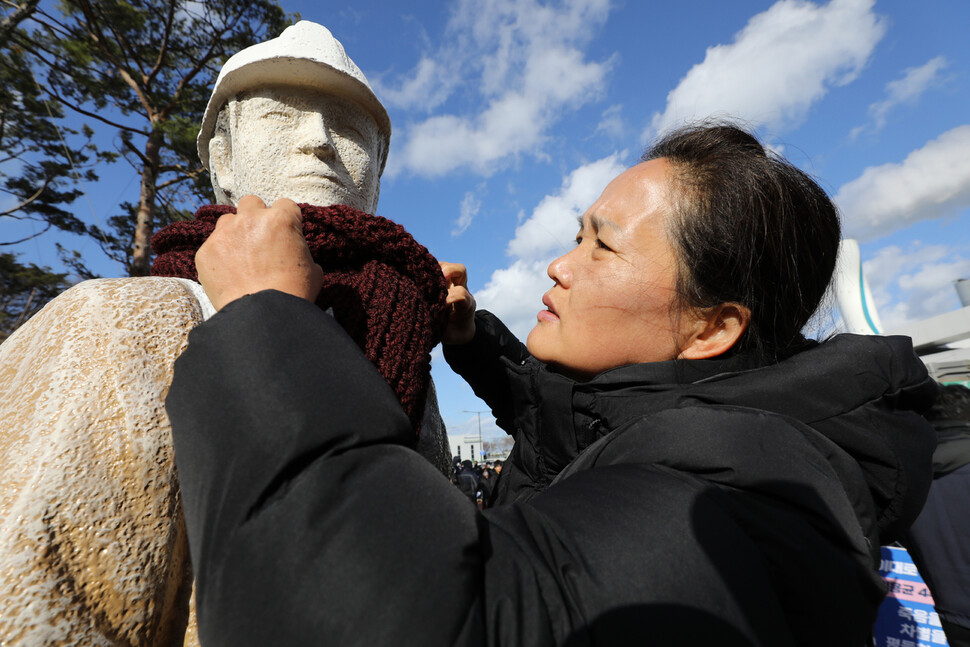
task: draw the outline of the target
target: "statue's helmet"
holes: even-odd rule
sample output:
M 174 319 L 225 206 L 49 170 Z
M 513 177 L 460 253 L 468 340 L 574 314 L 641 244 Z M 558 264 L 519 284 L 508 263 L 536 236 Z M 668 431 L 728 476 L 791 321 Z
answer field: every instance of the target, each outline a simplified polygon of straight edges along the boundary
M 272 85 L 291 86 L 329 93 L 355 102 L 374 119 L 383 137 L 386 151 L 391 135 L 390 119 L 384 107 L 373 91 L 365 76 L 345 52 L 344 48 L 326 27 L 309 21 L 301 21 L 284 30 L 279 37 L 243 49 L 228 59 L 221 70 L 206 108 L 197 142 L 198 153 L 204 167 L 209 170 L 209 142 L 214 133 L 217 116 L 224 104 L 241 91 Z M 381 172 L 386 159 L 382 159 L 380 168 Z

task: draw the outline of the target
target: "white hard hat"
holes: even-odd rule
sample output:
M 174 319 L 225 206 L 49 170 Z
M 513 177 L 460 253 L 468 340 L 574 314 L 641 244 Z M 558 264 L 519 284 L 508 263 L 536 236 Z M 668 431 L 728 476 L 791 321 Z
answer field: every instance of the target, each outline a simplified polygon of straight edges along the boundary
M 268 85 L 296 86 L 322 90 L 352 100 L 361 106 L 373 117 L 385 139 L 385 143 L 389 143 L 391 132 L 390 120 L 385 109 L 374 93 L 363 73 L 346 54 L 344 48 L 326 27 L 309 21 L 301 21 L 284 30 L 277 38 L 248 47 L 229 58 L 221 70 L 206 108 L 197 142 L 198 152 L 204 168 L 209 169 L 209 142 L 214 132 L 218 112 L 227 101 L 241 91 Z

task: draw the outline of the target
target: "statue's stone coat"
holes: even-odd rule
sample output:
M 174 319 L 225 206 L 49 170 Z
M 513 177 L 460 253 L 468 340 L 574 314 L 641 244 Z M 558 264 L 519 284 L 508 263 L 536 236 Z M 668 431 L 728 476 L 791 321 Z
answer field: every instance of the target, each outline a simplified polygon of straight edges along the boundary
M 170 426 L 164 407 L 175 360 L 186 346 L 189 331 L 203 320 L 203 310 L 192 282 L 179 279 L 141 278 L 85 281 L 59 296 L 0 346 L 0 542 L 0 640 L 1 644 L 142 645 L 181 644 L 188 620 L 191 573 L 176 476 Z

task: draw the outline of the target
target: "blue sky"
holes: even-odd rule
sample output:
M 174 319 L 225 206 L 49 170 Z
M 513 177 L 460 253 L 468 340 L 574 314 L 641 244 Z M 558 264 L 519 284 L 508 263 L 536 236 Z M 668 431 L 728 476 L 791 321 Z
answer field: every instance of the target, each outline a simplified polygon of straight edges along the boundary
M 498 313 L 524 340 L 551 282 L 544 273 L 549 261 L 571 246 L 577 218 L 612 178 L 634 162 L 656 132 L 687 119 L 711 115 L 740 117 L 774 148 L 816 177 L 842 208 L 846 236 L 859 239 L 864 266 L 886 329 L 960 307 L 950 282 L 970 274 L 970 5 L 964 0 L 854 0 L 761 2 L 752 0 L 659 2 L 594 0 L 468 0 L 409 2 L 363 0 L 353 3 L 283 0 L 283 7 L 328 27 L 363 71 L 388 109 L 394 130 L 378 213 L 401 223 L 440 259 L 466 263 L 479 305 Z M 475 411 L 487 409 L 435 354 L 434 370 L 443 415 L 452 433 L 477 431 Z M 111 203 L 137 199 L 138 183 L 120 166 L 105 187 L 88 187 L 95 210 L 108 217 Z M 53 238 L 42 237 L 21 249 L 32 260 L 57 267 Z M 105 275 L 117 275 L 121 268 L 108 263 L 96 265 Z M 100 254 L 91 243 L 85 253 Z

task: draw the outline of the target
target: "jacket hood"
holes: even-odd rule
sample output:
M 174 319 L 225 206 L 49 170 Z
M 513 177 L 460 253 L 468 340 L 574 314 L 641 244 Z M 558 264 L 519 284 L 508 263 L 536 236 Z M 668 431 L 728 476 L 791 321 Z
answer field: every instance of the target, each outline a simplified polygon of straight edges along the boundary
M 719 360 L 682 360 L 625 366 L 607 371 L 586 382 L 577 382 L 553 372 L 535 359 L 508 363 L 508 370 L 529 383 L 514 391 L 529 402 L 517 402 L 517 444 L 524 439 L 523 456 L 535 457 L 533 477 L 543 488 L 592 443 L 645 417 L 672 410 L 702 406 L 744 411 L 783 419 L 785 429 L 796 428 L 809 442 L 794 441 L 789 447 L 770 427 L 758 441 L 755 430 L 726 442 L 712 429 L 690 431 L 705 434 L 705 446 L 718 445 L 718 452 L 696 451 L 679 459 L 695 472 L 723 470 L 725 465 L 738 464 L 726 485 L 757 489 L 759 482 L 773 477 L 772 466 L 749 464 L 743 448 L 746 442 L 782 442 L 773 452 L 816 453 L 824 464 L 811 469 L 827 471 L 840 485 L 865 536 L 874 545 L 891 542 L 910 525 L 920 511 L 932 478 L 931 459 L 935 441 L 932 429 L 921 414 L 932 405 L 937 387 L 913 351 L 910 338 L 840 335 L 824 343 L 809 342 L 801 352 L 775 364 L 756 367 L 744 354 Z M 658 437 L 638 440 L 646 456 L 654 454 L 650 446 L 664 442 Z M 573 434 L 562 434 L 561 429 L 573 429 Z

